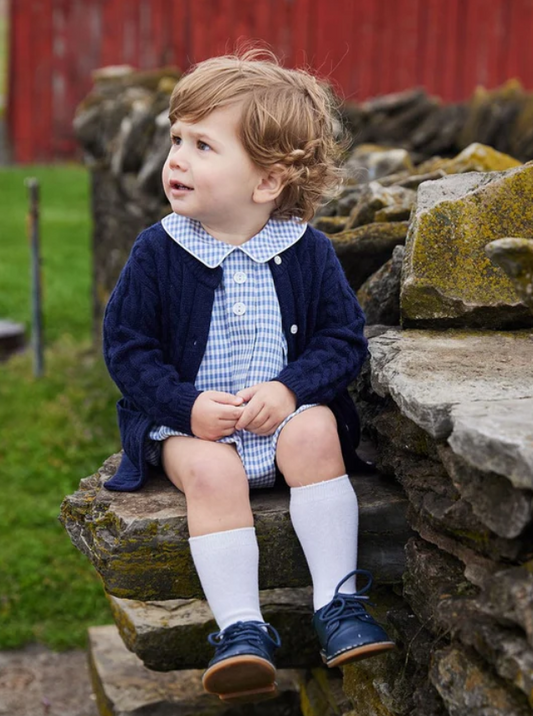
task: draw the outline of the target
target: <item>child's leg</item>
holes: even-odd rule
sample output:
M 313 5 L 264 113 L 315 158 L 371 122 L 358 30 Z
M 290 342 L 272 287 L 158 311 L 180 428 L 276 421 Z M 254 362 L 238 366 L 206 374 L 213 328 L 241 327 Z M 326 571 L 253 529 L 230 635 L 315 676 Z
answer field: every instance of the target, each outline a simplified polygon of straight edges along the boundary
M 232 445 L 218 443 L 182 436 L 169 438 L 164 442 L 162 461 L 167 476 L 186 495 L 191 553 L 206 597 L 221 631 L 236 621 L 263 621 L 259 605 L 258 574 L 258 549 L 249 497 L 248 481 L 239 456 Z
M 258 548 L 250 505 L 248 481 L 239 456 L 232 445 L 218 443 L 180 436 L 166 439 L 163 450 L 163 464 L 167 475 L 176 486 L 186 494 L 191 552 L 205 595 L 221 631 L 209 638 L 215 648 L 215 654 L 203 676 L 202 682 L 205 690 L 232 704 L 272 697 L 276 694 L 275 669 L 272 658 L 273 652 L 279 644 L 279 636 L 269 625 L 264 625 L 259 603 L 258 572 Z
M 356 592 L 354 577 L 357 556 L 358 508 L 356 496 L 344 468 L 335 419 L 331 411 L 324 405 L 301 412 L 289 421 L 280 433 L 277 449 L 278 465 L 291 489 L 290 511 L 292 522 L 308 562 L 313 582 L 315 613 L 313 621 L 322 648 L 321 655 L 326 664 L 332 668 L 394 648 L 394 644 L 382 628 L 364 609 L 365 593 L 371 584 L 371 574 L 360 569 L 369 579 L 368 584 Z
M 277 463 L 291 489 L 290 510 L 292 522 L 305 554 L 313 581 L 315 611 L 333 599 L 336 585 L 357 566 L 358 505 L 356 495 L 346 474 L 334 414 L 325 406 L 317 406 L 300 413 L 290 420 L 280 433 L 277 446 Z M 353 576 L 343 586 L 340 591 L 351 594 L 356 590 Z

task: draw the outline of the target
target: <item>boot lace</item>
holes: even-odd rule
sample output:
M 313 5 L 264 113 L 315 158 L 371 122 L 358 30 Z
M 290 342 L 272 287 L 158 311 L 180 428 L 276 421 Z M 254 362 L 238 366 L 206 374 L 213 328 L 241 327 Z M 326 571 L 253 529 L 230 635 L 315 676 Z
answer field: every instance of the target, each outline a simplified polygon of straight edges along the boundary
M 238 622 L 229 626 L 225 630 L 213 633 L 208 636 L 208 642 L 222 652 L 234 645 L 236 641 L 244 640 L 258 645 L 264 648 L 265 643 L 265 639 L 274 647 L 279 647 L 281 643 L 279 635 L 276 629 L 267 623 L 256 621 L 250 621 L 246 622 Z
M 373 580 L 370 572 L 366 570 L 358 570 L 356 569 L 345 576 L 337 586 L 332 601 L 326 606 L 318 617 L 320 621 L 326 624 L 326 628 L 331 627 L 337 622 L 346 619 L 354 617 L 370 619 L 372 618 L 367 614 L 364 603 L 374 606 L 365 593 L 371 588 Z M 347 594 L 339 593 L 339 588 L 351 577 L 358 574 L 364 576 L 369 580 L 362 589 L 357 590 L 354 594 Z

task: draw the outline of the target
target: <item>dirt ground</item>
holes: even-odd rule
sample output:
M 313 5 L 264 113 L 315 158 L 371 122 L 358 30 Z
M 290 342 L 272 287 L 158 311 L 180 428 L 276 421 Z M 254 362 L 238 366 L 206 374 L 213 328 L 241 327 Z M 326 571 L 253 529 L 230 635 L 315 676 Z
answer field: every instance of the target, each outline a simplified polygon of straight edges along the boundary
M 87 663 L 87 653 L 80 650 L 57 653 L 41 646 L 34 645 L 18 650 L 0 652 L 0 716 L 99 716 L 92 691 Z

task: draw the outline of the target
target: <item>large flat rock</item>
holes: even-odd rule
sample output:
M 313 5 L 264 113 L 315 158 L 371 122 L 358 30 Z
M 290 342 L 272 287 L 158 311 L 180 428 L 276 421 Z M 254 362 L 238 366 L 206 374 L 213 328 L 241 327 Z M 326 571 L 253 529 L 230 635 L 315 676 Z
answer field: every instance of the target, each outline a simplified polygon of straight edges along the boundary
M 60 517 L 75 546 L 87 555 L 103 579 L 107 592 L 118 597 L 145 601 L 198 598 L 203 596 L 189 550 L 185 497 L 166 478 L 153 476 L 141 491 L 134 493 L 108 492 L 101 484 L 116 472 L 120 455 L 110 457 L 96 474 L 81 481 L 80 490 L 63 500 Z M 375 475 L 358 475 L 352 478 L 359 500 L 359 567 L 371 570 L 377 583 L 401 583 L 404 566 L 403 548 L 411 533 L 405 518 L 407 500 L 401 488 L 393 479 Z M 252 491 L 251 500 L 260 551 L 260 589 L 307 587 L 311 582 L 304 556 L 289 519 L 289 488 Z
M 464 434 L 467 429 L 459 427 L 465 423 L 469 408 L 464 407 L 483 402 L 492 405 L 491 414 L 496 415 L 500 402 L 504 407 L 507 401 L 530 401 L 533 397 L 533 330 L 508 332 L 452 330 L 444 331 L 390 330 L 370 340 L 372 387 L 381 396 L 390 395 L 403 413 L 433 437 L 439 439 L 448 438 L 454 430 L 456 415 L 458 419 L 458 434 Z M 492 429 L 492 452 L 502 449 L 509 456 L 504 446 L 506 436 L 516 428 L 513 420 L 503 427 L 506 419 L 512 418 L 512 411 L 503 411 L 497 427 Z M 520 450 L 513 451 L 522 464 L 529 464 L 532 448 L 529 429 L 525 425 L 520 432 L 522 439 Z M 496 472 L 509 470 L 509 465 L 492 461 L 490 469 Z M 473 448 L 467 458 L 465 449 L 460 453 L 478 467 L 482 457 L 474 457 Z M 524 477 L 523 470 L 516 465 L 515 469 Z M 479 422 L 479 412 L 471 419 Z M 528 403 L 523 402 L 526 413 Z
M 421 184 L 418 190 L 416 207 L 407 238 L 402 280 L 401 301 L 402 324 L 411 327 L 488 327 L 493 329 L 532 326 L 533 316 L 518 294 L 513 282 L 505 272 L 491 262 L 485 251 L 486 244 L 503 237 L 530 237 L 533 224 L 533 204 L 529 199 L 533 191 L 533 161 L 521 166 L 501 172 L 471 172 L 449 176 Z
M 139 657 L 148 668 L 159 671 L 204 668 L 213 655 L 213 647 L 207 642 L 207 635 L 218 630 L 207 602 L 200 600 L 173 600 L 150 602 L 122 599 L 109 596 L 115 621 L 126 646 Z M 276 654 L 276 664 L 280 667 L 312 667 L 322 663 L 319 656 L 319 645 L 312 626 L 313 605 L 311 588 L 265 590 L 260 593 L 262 615 L 266 622 L 272 624 L 279 631 L 282 646 Z
M 278 671 L 278 689 L 281 695 L 276 699 L 255 704 L 248 704 L 238 707 L 230 707 L 212 695 L 205 693 L 201 684 L 202 670 L 189 670 L 165 673 L 149 671 L 137 657 L 126 649 L 114 625 L 89 628 L 90 667 L 99 710 L 103 716 L 193 716 L 300 716 L 299 683 L 302 675 L 294 670 Z
M 448 440 L 454 452 L 462 457 L 471 465 L 480 469 L 506 475 L 516 488 L 525 488 L 533 491 L 533 396 L 519 399 L 490 401 L 482 400 L 476 402 L 459 404 L 452 408 L 453 432 Z M 530 379 L 529 389 L 533 393 L 533 385 Z M 533 364 L 533 344 L 530 351 Z

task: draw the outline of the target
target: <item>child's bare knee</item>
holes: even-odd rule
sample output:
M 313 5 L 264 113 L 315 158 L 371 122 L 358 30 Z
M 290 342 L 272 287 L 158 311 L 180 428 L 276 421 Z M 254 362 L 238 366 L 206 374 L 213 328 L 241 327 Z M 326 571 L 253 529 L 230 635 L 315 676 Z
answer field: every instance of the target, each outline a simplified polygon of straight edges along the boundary
M 226 459 L 224 455 L 198 454 L 188 464 L 182 475 L 182 482 L 184 486 L 184 491 L 188 499 L 196 499 L 213 501 L 223 496 L 227 499 L 228 494 L 237 495 L 248 491 L 248 484 L 243 470 L 235 459 Z
M 314 409 L 310 409 L 293 418 L 287 425 L 285 429 L 285 447 L 293 451 L 303 452 L 307 454 L 313 454 L 330 451 L 338 442 L 338 437 L 336 421 L 334 416 L 330 409 L 325 406 L 320 406 Z
M 277 450 L 277 462 L 287 481 L 296 476 L 300 481 L 302 473 L 307 471 L 323 473 L 330 477 L 343 471 L 344 467 L 338 434 L 336 420 L 330 409 L 324 406 L 312 408 L 294 417 L 286 426 L 280 435 Z

